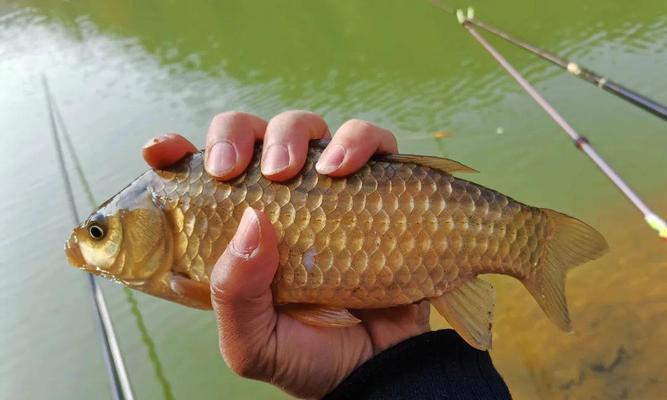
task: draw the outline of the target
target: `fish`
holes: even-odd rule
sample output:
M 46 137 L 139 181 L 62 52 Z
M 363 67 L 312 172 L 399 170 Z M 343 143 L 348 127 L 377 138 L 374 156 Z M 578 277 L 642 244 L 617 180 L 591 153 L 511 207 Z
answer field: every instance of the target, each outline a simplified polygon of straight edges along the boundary
M 491 348 L 495 292 L 492 285 L 478 276 L 485 274 L 504 274 L 520 280 L 552 322 L 564 331 L 572 330 L 565 294 L 565 275 L 571 267 L 599 258 L 609 247 L 602 235 L 586 223 L 553 210 L 529 206 L 493 190 L 453 175 L 478 171 L 456 161 L 439 157 L 399 154 L 376 155 L 357 172 L 342 179 L 319 174 L 314 167 L 327 143 L 311 140 L 305 165 L 297 176 L 285 182 L 268 181 L 260 172 L 261 143 L 257 145 L 248 170 L 234 180 L 220 183 L 205 172 L 203 151 L 191 154 L 168 169 L 146 171 L 74 228 L 64 247 L 68 261 L 75 267 L 158 297 L 195 308 L 211 309 L 210 278 L 213 266 L 231 240 L 247 206 L 266 213 L 278 237 L 279 265 L 271 286 L 274 304 L 302 323 L 325 327 L 343 327 L 361 323 L 349 310 L 393 307 L 427 300 L 471 346 L 483 350 Z

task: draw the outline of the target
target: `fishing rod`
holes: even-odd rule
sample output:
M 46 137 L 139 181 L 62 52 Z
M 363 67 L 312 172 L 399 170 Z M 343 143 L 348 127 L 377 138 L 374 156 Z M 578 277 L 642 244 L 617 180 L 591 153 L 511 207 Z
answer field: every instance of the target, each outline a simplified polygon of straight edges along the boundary
M 508 42 L 558 66 L 565 70 L 572 75 L 590 83 L 628 102 L 645 110 L 666 121 L 667 121 L 667 107 L 638 93 L 619 84 L 612 80 L 584 67 L 577 63 L 530 44 L 476 18 L 475 19 L 473 8 L 468 8 L 468 14 L 466 17 L 466 24 L 473 25 L 497 36 Z M 434 5 L 451 14 L 454 14 L 454 10 L 442 3 L 439 3 L 433 0 Z
M 123 290 L 126 296 L 130 309 L 131 314 L 135 317 L 135 321 L 143 343 L 145 346 L 157 381 L 162 391 L 163 398 L 166 400 L 173 400 L 174 397 L 171 385 L 166 376 L 153 339 L 150 334 L 138 305 L 138 302 L 132 290 L 124 286 Z M 75 147 L 57 103 L 48 91 L 51 102 L 51 108 L 56 120 L 56 128 L 59 126 L 63 138 L 81 186 L 83 188 L 90 207 L 94 208 L 98 203 L 95 199 L 90 185 L 83 171 L 83 168 Z M 70 196 L 70 205 L 74 203 L 73 196 Z M 65 174 L 64 179 L 69 182 L 69 175 Z M 90 274 L 89 278 L 94 277 Z M 60 146 L 55 149 L 59 150 Z
M 103 294 L 96 281 L 94 275 L 86 274 L 89 282 L 95 317 L 101 339 L 105 363 L 112 391 L 113 400 L 133 400 L 134 396 L 117 340 Z M 54 114 L 54 105 L 46 76 L 42 75 L 42 80 L 49 116 L 50 125 L 60 169 L 66 189 L 72 218 L 76 225 L 79 221 L 79 215 L 74 198 L 72 185 L 67 172 L 61 143 Z
M 528 94 L 564 131 L 570 138 L 578 149 L 588 156 L 593 162 L 612 182 L 643 215 L 646 222 L 651 228 L 655 230 L 662 239 L 667 243 L 667 223 L 653 211 L 649 207 L 629 186 L 594 149 L 586 137 L 580 135 L 522 75 L 490 44 L 477 32 L 470 20 L 474 15 L 473 9 L 469 7 L 467 15 L 461 10 L 456 11 L 457 20 L 482 46 L 518 83 Z

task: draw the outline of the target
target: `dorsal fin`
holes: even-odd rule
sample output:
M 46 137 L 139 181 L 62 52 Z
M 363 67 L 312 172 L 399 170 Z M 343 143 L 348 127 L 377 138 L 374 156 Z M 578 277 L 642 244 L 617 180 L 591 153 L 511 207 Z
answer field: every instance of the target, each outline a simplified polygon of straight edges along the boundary
M 377 154 L 372 157 L 372 160 L 380 161 L 404 163 L 412 163 L 431 168 L 450 174 L 458 172 L 471 173 L 477 173 L 478 171 L 457 161 L 445 158 L 430 156 L 403 154 Z M 323 150 L 330 143 L 331 139 L 310 140 L 310 146 L 322 148 Z
M 459 162 L 451 159 L 429 156 L 416 155 L 398 154 L 386 155 L 378 156 L 377 160 L 405 163 L 411 163 L 435 169 L 450 174 L 457 172 L 477 173 L 478 171 Z

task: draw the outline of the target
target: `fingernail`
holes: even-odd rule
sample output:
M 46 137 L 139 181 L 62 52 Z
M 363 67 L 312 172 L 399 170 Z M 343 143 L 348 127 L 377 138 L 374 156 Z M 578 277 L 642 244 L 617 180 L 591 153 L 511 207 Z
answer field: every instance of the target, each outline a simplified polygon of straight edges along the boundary
M 143 149 L 146 149 L 156 145 L 164 141 L 168 138 L 168 135 L 160 135 L 149 140 L 143 145 Z
M 288 167 L 290 159 L 288 150 L 286 146 L 282 144 L 271 144 L 266 150 L 263 156 L 261 164 L 262 173 L 266 175 L 270 175 L 278 173 Z
M 346 150 L 342 145 L 335 144 L 327 147 L 320 157 L 316 165 L 316 170 L 321 174 L 328 174 L 338 169 L 344 160 L 346 154 Z
M 259 244 L 261 233 L 260 234 L 259 222 L 255 210 L 248 206 L 244 212 L 235 235 L 232 241 L 232 246 L 237 253 L 246 257 L 250 256 L 258 246 Z
M 221 176 L 233 169 L 237 161 L 237 153 L 233 144 L 226 140 L 217 142 L 210 148 L 206 162 L 206 168 L 209 173 L 215 176 Z

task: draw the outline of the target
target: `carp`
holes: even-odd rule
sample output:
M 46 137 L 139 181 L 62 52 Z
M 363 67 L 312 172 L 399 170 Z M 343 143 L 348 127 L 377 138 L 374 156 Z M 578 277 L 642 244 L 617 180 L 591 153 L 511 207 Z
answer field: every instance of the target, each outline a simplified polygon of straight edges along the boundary
M 482 274 L 505 274 L 520 280 L 551 320 L 564 331 L 571 329 L 564 289 L 567 269 L 601 256 L 608 249 L 604 237 L 586 223 L 552 210 L 528 206 L 493 190 L 453 176 L 456 172 L 477 172 L 461 163 L 443 158 L 397 154 L 375 156 L 357 173 L 340 179 L 318 174 L 314 166 L 325 145 L 314 140 L 310 145 L 307 160 L 301 172 L 291 180 L 276 183 L 263 177 L 259 168 L 260 144 L 246 173 L 227 183 L 216 181 L 205 172 L 202 152 L 192 154 L 165 170 L 149 170 L 109 200 L 73 231 L 64 248 L 72 265 L 155 296 L 196 308 L 210 308 L 209 279 L 213 266 L 233 236 L 244 211 L 248 206 L 264 212 L 273 224 L 279 241 L 279 266 L 271 287 L 275 304 L 302 322 L 322 326 L 348 326 L 361 322 L 348 310 L 389 307 L 429 300 L 436 309 L 470 345 L 483 350 L 491 347 L 491 327 L 495 298 L 493 286 L 478 276 Z M 174 290 L 174 279 L 188 290 Z

